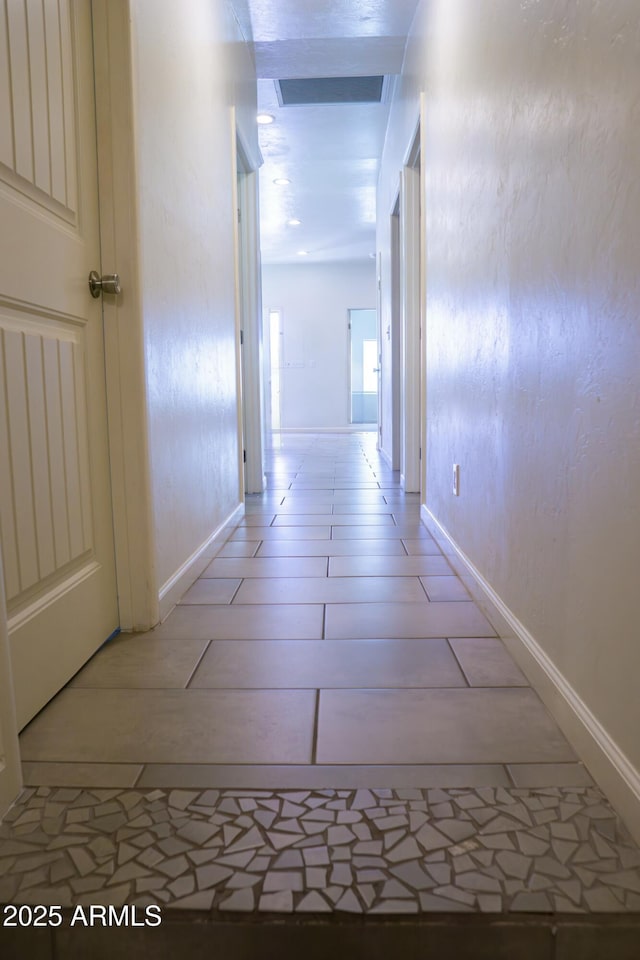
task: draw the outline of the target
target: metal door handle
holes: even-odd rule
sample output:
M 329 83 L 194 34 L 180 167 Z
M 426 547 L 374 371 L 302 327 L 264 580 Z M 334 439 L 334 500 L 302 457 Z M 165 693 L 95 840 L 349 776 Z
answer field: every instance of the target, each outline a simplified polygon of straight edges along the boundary
M 375 367 L 377 368 L 373 368 L 372 372 L 373 372 L 377 373 L 381 371 L 381 368 L 379 367 Z
M 93 298 L 99 298 L 102 293 L 113 295 L 119 295 L 122 291 L 119 274 L 105 274 L 101 276 L 94 270 L 90 272 L 88 281 L 91 294 Z

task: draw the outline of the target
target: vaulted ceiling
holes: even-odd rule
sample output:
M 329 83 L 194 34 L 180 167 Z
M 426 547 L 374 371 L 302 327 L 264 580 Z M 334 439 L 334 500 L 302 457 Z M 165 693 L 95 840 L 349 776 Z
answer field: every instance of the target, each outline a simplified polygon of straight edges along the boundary
M 407 35 L 419 0 L 236 0 L 234 7 L 246 37 L 253 40 L 257 70 L 259 111 L 274 116 L 274 123 L 260 127 L 260 145 L 264 160 L 260 175 L 262 254 L 264 263 L 311 262 L 367 259 L 375 251 L 375 202 L 377 178 L 388 114 L 388 100 L 395 76 L 400 74 Z M 381 103 L 316 103 L 281 106 L 276 80 L 300 78 L 363 77 L 380 75 L 386 77 Z M 274 184 L 275 179 L 290 179 L 290 184 Z M 293 219 L 301 221 L 299 225 L 288 225 Z

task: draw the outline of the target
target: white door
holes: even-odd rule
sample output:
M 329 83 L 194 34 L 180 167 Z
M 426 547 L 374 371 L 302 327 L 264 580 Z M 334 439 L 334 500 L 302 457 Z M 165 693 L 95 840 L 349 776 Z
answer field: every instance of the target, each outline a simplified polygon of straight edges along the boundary
M 0 371 L 0 530 L 3 550 L 14 686 L 20 728 L 56 693 L 118 625 L 107 434 L 104 356 L 101 301 L 90 297 L 87 280 L 90 269 L 100 270 L 95 118 L 90 0 L 0 0 Z

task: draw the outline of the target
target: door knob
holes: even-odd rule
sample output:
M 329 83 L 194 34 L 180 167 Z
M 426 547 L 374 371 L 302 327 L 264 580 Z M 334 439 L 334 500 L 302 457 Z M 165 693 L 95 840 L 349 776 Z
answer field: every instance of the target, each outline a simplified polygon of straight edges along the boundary
M 88 281 L 91 294 L 93 298 L 99 298 L 102 293 L 113 295 L 119 295 L 122 291 L 119 274 L 105 274 L 101 276 L 94 270 L 90 272 Z

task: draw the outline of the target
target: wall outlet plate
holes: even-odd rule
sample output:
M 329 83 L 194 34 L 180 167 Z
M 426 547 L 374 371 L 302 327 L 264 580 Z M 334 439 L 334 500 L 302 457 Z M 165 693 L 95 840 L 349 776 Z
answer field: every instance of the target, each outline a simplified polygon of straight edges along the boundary
M 460 485 L 460 468 L 459 464 L 453 464 L 453 477 L 452 490 L 454 495 L 459 497 Z

